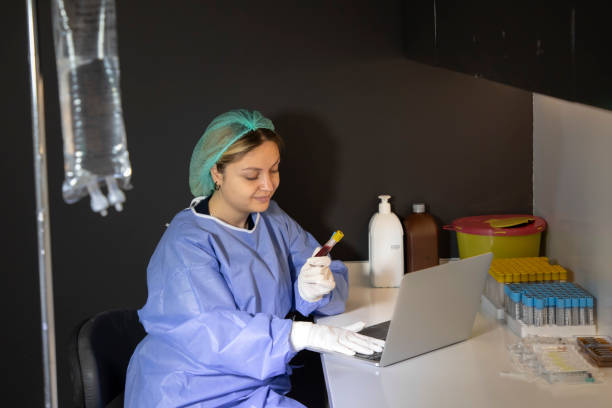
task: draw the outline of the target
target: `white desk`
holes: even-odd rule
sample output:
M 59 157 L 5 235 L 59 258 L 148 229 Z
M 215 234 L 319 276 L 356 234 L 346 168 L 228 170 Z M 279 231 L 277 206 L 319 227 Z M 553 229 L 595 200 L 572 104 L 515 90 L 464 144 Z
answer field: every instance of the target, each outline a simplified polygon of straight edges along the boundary
M 472 335 L 469 340 L 386 367 L 380 368 L 328 354 L 321 355 L 331 408 L 380 407 L 409 407 L 532 408 L 589 408 L 612 407 L 612 369 L 605 369 L 605 384 L 552 385 L 499 376 L 501 371 L 511 372 L 512 368 L 506 346 L 520 339 L 492 317 L 479 313 L 476 319 Z M 318 323 L 341 326 L 361 320 L 368 325 L 384 321 L 390 318 L 398 289 L 374 289 L 369 286 L 366 262 L 346 262 L 349 268 L 350 292 L 346 312 L 340 315 L 316 319 Z

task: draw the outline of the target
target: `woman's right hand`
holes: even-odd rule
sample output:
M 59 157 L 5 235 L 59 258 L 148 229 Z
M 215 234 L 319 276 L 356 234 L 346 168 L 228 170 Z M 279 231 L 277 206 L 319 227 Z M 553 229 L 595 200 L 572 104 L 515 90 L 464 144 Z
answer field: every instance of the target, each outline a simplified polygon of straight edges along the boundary
M 305 348 L 310 350 L 317 351 L 339 352 L 348 355 L 353 355 L 357 353 L 369 355 L 375 352 L 381 352 L 386 341 L 355 333 L 364 327 L 364 322 L 358 322 L 346 327 L 337 327 L 315 324 L 308 322 L 294 321 L 291 330 L 290 340 L 293 347 L 297 352 Z
M 316 248 L 312 257 L 308 258 L 302 267 L 298 276 L 298 290 L 301 297 L 308 302 L 315 302 L 319 300 L 325 295 L 331 292 L 335 287 L 335 281 L 332 273 L 329 267 L 331 260 L 329 256 L 322 256 L 316 257 L 314 256 L 320 248 Z

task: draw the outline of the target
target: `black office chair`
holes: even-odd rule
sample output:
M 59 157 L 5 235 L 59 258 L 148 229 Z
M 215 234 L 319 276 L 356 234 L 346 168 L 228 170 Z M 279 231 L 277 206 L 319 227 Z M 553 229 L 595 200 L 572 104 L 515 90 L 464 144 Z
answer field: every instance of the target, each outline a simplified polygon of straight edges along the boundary
M 100 313 L 85 321 L 76 328 L 69 350 L 73 388 L 73 401 L 76 407 L 93 408 L 104 408 L 111 402 L 113 407 L 117 406 L 121 407 L 128 363 L 135 348 L 146 334 L 135 310 L 113 310 Z

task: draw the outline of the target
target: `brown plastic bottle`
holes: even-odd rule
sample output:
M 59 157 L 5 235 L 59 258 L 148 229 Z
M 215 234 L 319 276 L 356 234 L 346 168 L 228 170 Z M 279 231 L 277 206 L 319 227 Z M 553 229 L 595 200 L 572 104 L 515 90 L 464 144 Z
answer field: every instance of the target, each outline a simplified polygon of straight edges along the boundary
M 412 206 L 413 213 L 404 219 L 406 260 L 405 265 L 405 273 L 410 272 L 437 265 L 439 264 L 438 249 L 438 227 L 434 218 L 425 211 L 425 204 L 417 203 Z

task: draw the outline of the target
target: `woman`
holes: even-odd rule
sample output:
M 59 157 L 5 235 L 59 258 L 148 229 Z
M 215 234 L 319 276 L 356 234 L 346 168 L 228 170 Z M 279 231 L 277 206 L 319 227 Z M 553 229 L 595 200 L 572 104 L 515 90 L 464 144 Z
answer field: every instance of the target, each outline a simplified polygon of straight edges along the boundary
M 382 341 L 359 335 L 349 330 L 286 319 L 288 313 L 296 311 L 305 316 L 315 313 L 326 315 L 343 312 L 348 293 L 347 270 L 343 264 L 328 257 L 312 257 L 318 248 L 317 241 L 284 212 L 271 198 L 279 185 L 280 148 L 282 143 L 271 122 L 256 111 L 236 110 L 220 115 L 212 121 L 195 147 L 190 164 L 190 188 L 195 197 L 189 208 L 178 213 L 167 228 L 150 261 L 147 271 L 148 300 L 138 314 L 148 334 L 136 349 L 128 367 L 125 401 L 125 407 L 218 407 L 222 406 L 267 407 L 304 407 L 300 403 L 285 396 L 290 388 L 288 361 L 303 348 L 352 354 L 359 352 L 368 354 L 382 349 Z

